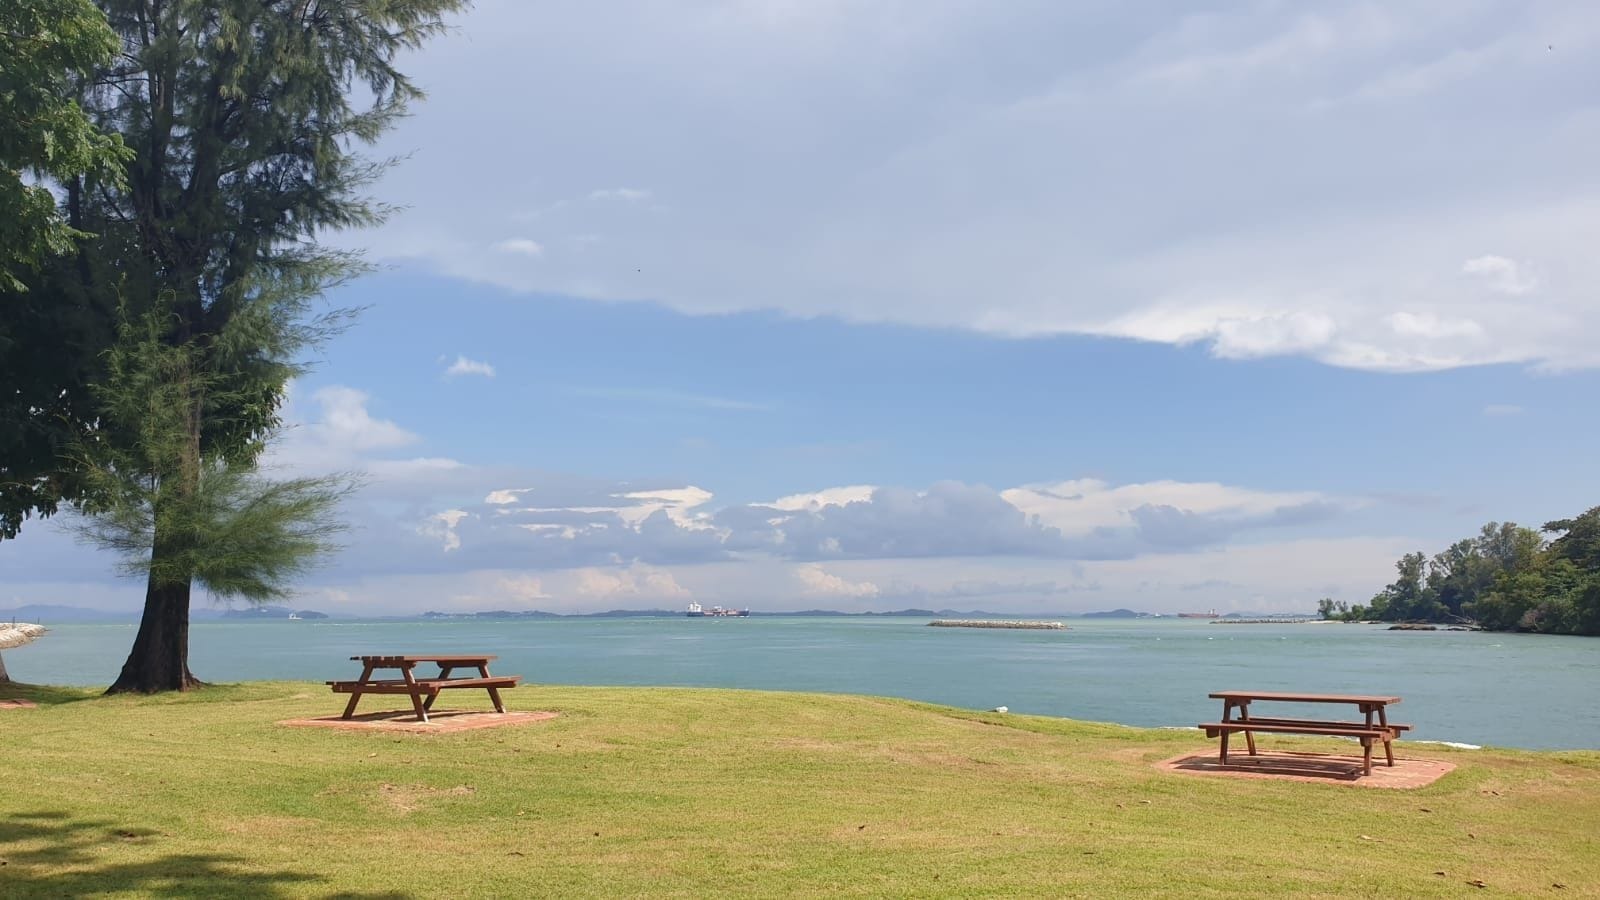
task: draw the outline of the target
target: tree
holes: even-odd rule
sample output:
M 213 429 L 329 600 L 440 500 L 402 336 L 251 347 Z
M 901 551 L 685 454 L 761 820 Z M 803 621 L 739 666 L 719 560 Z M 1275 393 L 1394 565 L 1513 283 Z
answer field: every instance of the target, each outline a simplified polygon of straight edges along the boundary
M 1434 618 L 1444 609 L 1425 583 L 1426 557 L 1421 552 L 1404 555 L 1396 564 L 1398 578 L 1372 598 L 1368 614 L 1374 618 L 1387 621 L 1399 621 Z
M 1336 602 L 1330 598 L 1319 599 L 1317 606 L 1319 617 L 1324 620 L 1336 620 L 1351 621 L 1351 608 L 1346 602 Z
M 89 237 L 58 210 L 51 186 L 91 178 L 114 184 L 129 152 L 117 136 L 101 133 L 73 96 L 97 68 L 109 63 L 119 43 L 102 13 L 88 0 L 8 0 L 0 5 L 0 541 L 15 536 L 28 514 L 53 515 L 62 500 L 76 497 L 76 485 L 60 466 L 60 457 L 91 405 L 86 388 L 99 368 L 98 354 L 111 340 L 106 310 L 93 311 L 80 291 L 48 289 L 47 285 L 64 286 L 55 274 L 77 241 Z
M 111 692 L 181 690 L 194 683 L 187 667 L 187 627 L 193 580 L 218 587 L 204 568 L 206 554 L 219 549 L 197 532 L 200 509 L 220 499 L 212 484 L 249 472 L 276 426 L 283 392 L 305 347 L 327 333 L 330 322 L 310 317 L 312 300 L 363 270 L 359 259 L 315 243 L 328 230 L 381 222 L 388 210 L 362 194 L 389 162 L 365 158 L 356 148 L 374 141 L 422 94 L 393 63 L 443 28 L 442 16 L 463 6 L 465 0 L 100 0 L 123 51 L 87 94 L 83 104 L 100 127 L 117 132 L 134 153 L 122 188 L 80 177 L 64 185 L 70 217 L 101 237 L 80 252 L 75 278 L 100 307 L 121 306 L 130 321 L 159 323 L 155 341 L 181 355 L 156 366 L 174 432 L 161 435 L 162 461 L 139 457 L 140 427 L 114 416 L 86 424 L 83 445 L 100 450 L 63 463 L 66 472 L 84 472 L 84 507 L 116 522 L 131 510 L 143 510 L 139 529 L 115 529 L 149 545 L 146 599 L 139 635 Z M 118 457 L 160 483 L 130 495 L 127 483 L 94 474 L 104 459 Z
M 1545 523 L 1543 530 L 1548 533 L 1561 533 L 1549 545 L 1547 553 L 1554 563 L 1571 567 L 1572 575 L 1564 596 L 1570 611 L 1570 631 L 1581 634 L 1600 635 L 1600 507 L 1593 507 L 1578 517 Z
M 38 267 L 47 256 L 68 253 L 77 234 L 59 214 L 50 186 L 29 177 L 65 180 L 91 172 L 110 173 L 124 156 L 119 140 L 98 131 L 74 98 L 73 85 L 110 60 L 117 47 L 116 36 L 90 0 L 9 0 L 0 6 L 0 288 L 13 292 L 26 289 L 19 276 Z
M 158 308 L 138 322 L 125 322 L 109 358 L 108 377 L 96 390 L 103 420 L 114 434 L 134 436 L 130 441 L 87 440 L 77 448 L 87 487 L 81 531 L 90 542 L 122 554 L 124 573 L 145 575 L 148 593 L 163 596 L 197 582 L 215 596 L 261 602 L 286 596 L 290 580 L 334 547 L 329 539 L 342 529 L 332 514 L 347 485 L 340 476 L 273 480 L 258 473 L 250 462 L 202 456 L 191 438 L 208 409 L 232 407 L 224 377 L 205 371 L 199 363 L 205 357 L 193 343 L 173 347 L 164 341 L 166 312 Z M 145 654 L 182 666 L 184 684 L 197 683 L 186 667 L 187 608 L 169 604 L 162 610 L 169 618 L 144 617 L 134 645 Z M 218 337 L 221 344 L 239 340 L 240 318 Z

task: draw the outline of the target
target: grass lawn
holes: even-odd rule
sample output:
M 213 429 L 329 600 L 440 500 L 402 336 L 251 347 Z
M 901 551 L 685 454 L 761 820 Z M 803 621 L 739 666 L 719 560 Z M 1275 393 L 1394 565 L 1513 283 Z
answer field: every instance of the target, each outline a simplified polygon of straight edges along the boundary
M 171 696 L 101 698 L 85 690 L 0 685 L 0 696 L 36 700 L 37 710 L 0 710 L 0 896 L 396 897 L 648 895 L 1065 896 L 1600 896 L 1600 752 L 1460 751 L 1401 743 L 1404 754 L 1450 758 L 1459 768 L 1432 786 L 1410 791 L 1183 775 L 1155 770 L 1157 760 L 1215 745 L 1198 734 L 959 710 L 867 697 L 679 689 L 524 687 L 506 693 L 509 708 L 557 710 L 561 717 L 537 724 L 443 735 L 356 733 L 275 725 L 284 718 L 337 713 L 345 699 L 305 683 L 251 683 Z M 1348 749 L 1351 745 L 1274 737 L 1271 747 Z M 448 705 L 487 704 L 487 699 L 458 691 Z M 373 710 L 394 698 L 365 698 Z

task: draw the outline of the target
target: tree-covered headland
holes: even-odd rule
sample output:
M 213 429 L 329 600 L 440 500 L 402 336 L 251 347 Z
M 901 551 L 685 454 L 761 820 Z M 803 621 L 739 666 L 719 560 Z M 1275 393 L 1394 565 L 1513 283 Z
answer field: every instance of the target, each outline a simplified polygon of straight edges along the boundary
M 1319 602 L 1319 613 L 1327 619 L 1474 624 L 1487 630 L 1592 635 L 1600 635 L 1600 507 L 1595 507 L 1574 518 L 1547 522 L 1539 531 L 1509 523 L 1488 523 L 1476 536 L 1462 540 L 1430 558 L 1420 552 L 1404 555 L 1396 564 L 1398 578 L 1376 594 L 1367 605 L 1350 606 L 1327 598 Z

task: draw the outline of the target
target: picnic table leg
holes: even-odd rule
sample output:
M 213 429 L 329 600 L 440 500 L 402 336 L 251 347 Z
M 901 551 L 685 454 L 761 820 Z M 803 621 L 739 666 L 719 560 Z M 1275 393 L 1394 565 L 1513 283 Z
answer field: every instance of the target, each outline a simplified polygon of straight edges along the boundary
M 1383 739 L 1387 762 L 1390 767 L 1395 767 L 1395 761 L 1392 749 L 1392 740 L 1394 733 L 1388 730 L 1386 711 L 1385 707 L 1379 707 L 1378 714 L 1380 724 L 1384 729 L 1386 733 Z
M 364 666 L 364 670 L 341 717 L 343 719 L 351 719 L 357 706 L 362 693 L 359 685 L 367 683 L 375 667 L 369 664 Z
M 1230 733 L 1227 729 L 1222 729 L 1220 739 L 1220 762 L 1225 766 L 1228 761 L 1228 749 Z
M 1363 766 L 1364 774 L 1368 776 L 1372 775 L 1372 766 L 1371 762 L 1372 750 L 1372 742 L 1373 738 L 1364 736 L 1360 738 L 1363 748 Z
M 1245 733 L 1249 755 L 1255 756 L 1257 753 L 1253 732 L 1247 731 Z M 1239 717 L 1241 721 L 1249 721 L 1249 701 L 1245 700 L 1240 703 L 1240 713 Z
M 431 710 L 432 706 L 438 697 L 440 692 L 436 691 L 430 693 L 428 699 L 423 705 L 424 710 Z M 439 677 L 441 680 L 448 678 L 454 667 L 452 666 L 441 664 Z
M 406 663 L 401 666 L 401 673 L 403 679 L 410 689 L 410 695 L 418 721 L 425 723 L 429 722 L 426 708 L 421 697 L 424 688 L 417 683 L 412 673 L 413 663 Z
M 505 713 L 506 710 L 496 687 L 488 685 L 487 690 L 497 713 Z M 478 667 L 481 676 L 486 679 L 490 677 L 487 663 L 482 663 Z

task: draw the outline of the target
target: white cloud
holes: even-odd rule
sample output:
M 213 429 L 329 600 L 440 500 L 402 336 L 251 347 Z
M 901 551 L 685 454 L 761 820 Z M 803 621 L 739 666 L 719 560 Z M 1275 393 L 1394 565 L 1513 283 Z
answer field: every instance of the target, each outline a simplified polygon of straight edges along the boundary
M 463 510 L 451 509 L 430 516 L 417 528 L 417 532 L 424 536 L 439 540 L 443 551 L 447 553 L 461 549 L 461 539 L 456 529 L 462 521 L 470 517 L 470 513 Z
M 590 199 L 602 200 L 609 199 L 618 199 L 632 202 L 646 200 L 652 196 L 652 192 L 647 189 L 623 188 L 599 189 L 592 191 L 589 195 Z
M 418 442 L 418 436 L 390 420 L 374 417 L 368 409 L 370 397 L 366 392 L 346 386 L 329 386 L 318 389 L 310 397 L 316 412 L 307 417 L 299 390 L 292 382 L 286 394 L 284 418 L 288 424 L 282 439 L 271 447 L 265 460 L 268 464 L 325 471 L 350 467 L 369 454 L 397 449 Z
M 577 593 L 588 598 L 606 600 L 626 598 L 676 599 L 690 597 L 690 592 L 680 585 L 669 571 L 643 566 L 605 570 L 596 568 L 586 569 L 578 571 Z
M 1140 16 L 1131 5 L 921 3 L 661 4 L 624 0 L 621 6 L 481 4 L 416 62 L 433 98 L 397 131 L 392 146 L 430 148 L 385 178 L 385 193 L 414 210 L 368 236 L 381 256 L 422 260 L 447 274 L 522 290 L 604 300 L 648 300 L 693 313 L 765 310 L 1021 335 L 1092 334 L 1152 341 L 1204 343 L 1225 358 L 1300 355 L 1338 366 L 1397 372 L 1499 362 L 1565 367 L 1600 365 L 1600 259 L 1585 236 L 1600 232 L 1600 185 L 1589 174 L 1600 125 L 1585 87 L 1600 77 L 1600 22 L 1582 0 L 1529 4 L 1419 0 L 1322 6 L 1231 0 L 1168 16 Z M 530 209 L 550 235 L 605 234 L 605 243 L 531 264 L 503 250 L 505 222 Z M 541 136 L 539 175 L 490 193 L 459 190 L 463 166 L 522 172 L 534 136 Z M 472 112 L 498 99 L 541 112 L 487 123 Z M 1396 313 L 1476 329 L 1395 328 Z M 655 196 L 694 198 L 656 212 Z M 623 203 L 654 214 L 619 216 Z M 612 187 L 620 171 L 637 187 Z
M 514 238 L 498 241 L 493 248 L 503 253 L 539 258 L 543 256 L 544 252 L 543 246 L 534 240 L 523 238 Z
M 373 417 L 367 408 L 370 395 L 357 389 L 339 386 L 330 386 L 318 390 L 312 397 L 321 405 L 321 421 L 308 427 L 330 445 L 359 452 L 390 449 L 413 443 L 418 439 L 416 435 L 391 421 Z
M 870 500 L 875 487 L 866 484 L 825 489 L 821 491 L 786 496 L 767 504 L 775 509 L 787 511 L 815 511 L 827 506 L 840 506 L 850 503 Z
M 476 375 L 493 378 L 496 373 L 493 366 L 486 362 L 469 359 L 459 354 L 454 362 L 449 365 L 445 372 L 446 377 L 453 377 L 465 375 Z
M 653 406 L 682 407 L 734 411 L 767 411 L 772 408 L 766 404 L 744 400 L 656 387 L 589 387 L 568 387 L 569 393 L 579 396 Z
M 1464 274 L 1479 276 L 1490 285 L 1493 290 L 1510 295 L 1522 295 L 1532 291 L 1538 287 L 1537 279 L 1523 272 L 1518 262 L 1502 256 L 1484 255 L 1467 260 L 1461 269 Z
M 551 595 L 544 590 L 543 582 L 541 578 L 530 575 L 503 577 L 496 582 L 496 589 L 519 603 L 526 603 L 538 600 L 550 599 Z
M 1267 492 L 1209 482 L 1161 481 L 1115 486 L 1096 479 L 1083 479 L 1026 486 L 1001 491 L 1001 497 L 1024 513 L 1062 531 L 1067 536 L 1085 536 L 1106 530 L 1134 527 L 1138 510 L 1168 508 L 1220 521 L 1256 521 L 1272 517 L 1285 510 L 1306 509 L 1337 502 L 1318 492 Z
M 794 576 L 803 586 L 805 594 L 826 597 L 871 598 L 880 595 L 880 587 L 869 581 L 852 582 L 828 573 L 818 564 L 798 566 L 794 571 Z

